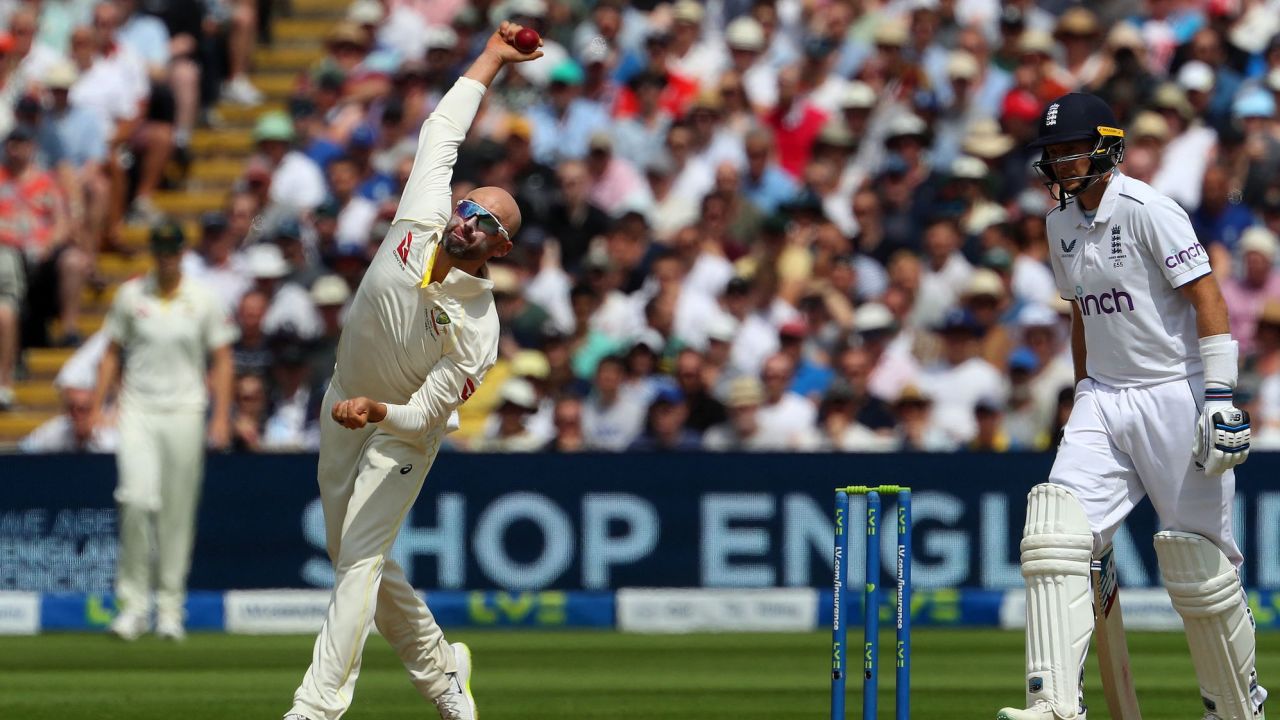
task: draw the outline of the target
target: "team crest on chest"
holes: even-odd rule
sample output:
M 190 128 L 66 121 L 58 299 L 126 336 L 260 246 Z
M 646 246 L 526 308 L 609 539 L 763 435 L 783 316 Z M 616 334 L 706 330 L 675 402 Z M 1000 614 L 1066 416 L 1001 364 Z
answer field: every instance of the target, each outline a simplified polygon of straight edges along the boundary
M 1111 227 L 1110 234 L 1110 258 L 1113 264 L 1113 268 L 1118 268 L 1123 267 L 1123 260 L 1128 256 L 1124 253 L 1121 238 L 1121 226 L 1117 224 Z
M 427 326 L 437 338 L 446 333 L 451 325 L 451 320 L 446 311 L 437 305 L 433 305 L 427 312 Z

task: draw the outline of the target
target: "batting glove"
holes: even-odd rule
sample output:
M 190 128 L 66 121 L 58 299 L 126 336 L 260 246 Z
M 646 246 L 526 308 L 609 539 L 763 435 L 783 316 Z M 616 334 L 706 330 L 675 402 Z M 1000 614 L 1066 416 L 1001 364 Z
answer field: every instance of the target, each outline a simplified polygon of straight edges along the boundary
M 1198 420 L 1194 451 L 1194 457 L 1198 467 L 1208 475 L 1220 475 L 1245 461 L 1249 455 L 1251 433 L 1249 413 L 1234 407 L 1231 388 L 1222 387 L 1207 387 L 1205 391 L 1205 403 Z

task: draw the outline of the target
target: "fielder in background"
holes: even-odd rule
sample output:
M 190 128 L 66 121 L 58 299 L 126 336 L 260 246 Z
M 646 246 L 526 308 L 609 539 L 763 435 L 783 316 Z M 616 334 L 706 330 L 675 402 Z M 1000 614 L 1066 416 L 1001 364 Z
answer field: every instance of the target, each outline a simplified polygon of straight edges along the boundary
M 1085 720 L 1081 673 L 1094 624 L 1090 586 L 1090 562 L 1107 554 L 1116 529 L 1145 495 L 1150 497 L 1164 529 L 1153 538 L 1162 577 L 1185 629 L 1205 708 L 1205 720 L 1261 719 L 1267 692 L 1256 682 L 1254 623 L 1236 570 L 1243 560 L 1232 531 L 1233 467 L 1247 459 L 1250 437 L 1249 416 L 1232 405 L 1238 370 L 1237 344 L 1229 335 L 1227 310 L 1207 257 L 1183 210 L 1175 202 L 1116 169 L 1124 154 L 1124 136 L 1111 109 L 1096 96 L 1072 93 L 1048 105 L 1032 147 L 1044 151 L 1036 165 L 1059 204 L 1046 218 L 1051 264 L 1061 295 L 1072 302 L 1072 347 L 1076 385 L 1075 402 L 1048 482 L 1034 487 L 1029 495 L 1021 558 L 1027 598 L 1026 661 L 1026 709 L 1004 708 L 1000 720 Z
M 458 407 L 469 398 L 497 359 L 499 329 L 491 282 L 483 277 L 487 260 L 507 254 L 522 219 L 513 197 L 498 187 L 479 187 L 454 206 L 450 182 L 459 146 L 475 117 L 486 88 L 505 64 L 540 58 L 543 52 L 521 53 L 511 45 L 521 27 L 504 21 L 474 63 L 441 100 L 423 128 L 414 164 L 392 225 L 355 295 L 340 341 L 335 369 L 322 407 L 331 408 L 331 421 L 322 421 L 318 481 L 326 525 L 327 548 L 335 571 L 335 585 L 325 620 L 314 647 L 312 662 L 295 694 L 287 720 L 338 720 L 350 706 L 371 622 L 391 644 L 409 672 L 412 683 L 446 720 L 473 720 L 477 713 L 470 689 L 471 654 L 464 644 L 448 644 L 433 616 L 388 553 L 405 516 L 419 492 Z
M 109 341 L 98 367 L 91 411 L 95 427 L 100 426 L 104 402 L 121 374 L 118 408 L 118 483 L 114 498 L 119 505 L 120 542 L 115 592 L 120 610 L 109 629 L 120 638 L 132 641 L 151 627 L 151 594 L 155 592 L 155 630 L 159 636 L 175 640 L 184 639 L 186 585 L 194 542 L 196 513 L 204 472 L 207 412 L 212 388 L 212 411 L 207 427 L 209 445 L 226 448 L 230 437 L 230 408 L 233 368 L 231 346 L 239 334 L 220 301 L 211 291 L 181 272 L 181 260 L 185 241 L 179 225 L 167 222 L 152 228 L 149 242 L 155 263 L 155 271 L 122 284 L 117 292 L 103 327 Z

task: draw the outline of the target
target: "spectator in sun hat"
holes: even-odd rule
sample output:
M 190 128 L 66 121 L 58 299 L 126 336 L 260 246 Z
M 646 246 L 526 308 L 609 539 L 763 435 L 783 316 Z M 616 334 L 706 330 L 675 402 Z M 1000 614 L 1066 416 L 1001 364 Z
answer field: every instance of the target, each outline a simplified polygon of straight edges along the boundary
M 737 378 L 729 383 L 725 403 L 730 418 L 725 422 L 712 427 L 703 434 L 703 448 L 712 451 L 760 451 L 780 449 L 784 446 L 780 438 L 765 431 L 759 421 L 759 412 L 764 399 L 764 389 L 756 377 L 745 376 Z
M 1165 82 L 1156 87 L 1152 99 L 1153 110 L 1161 115 L 1169 126 L 1170 136 L 1158 169 L 1151 182 L 1153 187 L 1171 197 L 1189 212 L 1195 211 L 1201 200 L 1201 183 L 1207 166 L 1215 154 L 1217 145 L 1217 132 L 1194 112 L 1182 87 L 1175 83 Z
M 501 387 L 499 404 L 496 410 L 497 421 L 493 426 L 491 432 L 475 443 L 475 449 L 484 452 L 532 452 L 543 446 L 547 442 L 530 431 L 528 421 L 538 407 L 536 392 L 527 380 L 517 377 L 512 377 L 505 381 Z
M 1252 226 L 1242 232 L 1238 247 L 1240 270 L 1225 277 L 1221 282 L 1223 296 L 1227 304 L 1232 334 L 1240 344 L 1242 356 L 1252 351 L 1254 330 L 1263 307 L 1267 302 L 1280 300 L 1280 274 L 1275 272 L 1276 259 L 1280 244 L 1273 232 L 1263 226 Z
M 252 245 L 244 252 L 245 262 L 254 283 L 253 289 L 264 294 L 268 300 L 268 308 L 262 321 L 264 331 L 268 336 L 287 332 L 305 340 L 317 337 L 322 331 L 322 323 L 306 288 L 285 280 L 291 271 L 278 245 L 269 241 Z
M 956 449 L 959 444 L 934 419 L 934 403 L 932 395 L 916 385 L 906 385 L 895 399 L 894 410 L 898 420 L 896 431 L 899 452 L 948 452 Z

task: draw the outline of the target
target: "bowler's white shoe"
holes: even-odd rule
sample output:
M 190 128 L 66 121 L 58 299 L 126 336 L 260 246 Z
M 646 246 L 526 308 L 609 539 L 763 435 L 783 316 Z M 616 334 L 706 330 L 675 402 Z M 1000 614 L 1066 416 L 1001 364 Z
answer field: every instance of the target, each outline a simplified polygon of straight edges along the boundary
M 1004 708 L 997 715 L 997 720 L 1061 720 L 1054 712 L 1051 703 L 1039 698 L 1032 707 L 1026 709 Z M 1071 720 L 1086 720 L 1086 713 L 1082 711 Z
M 108 628 L 111 634 L 123 640 L 132 642 L 148 630 L 148 620 L 146 616 L 136 612 L 125 611 L 118 614 Z
M 292 713 L 284 716 L 283 720 L 308 720 L 310 719 L 300 714 Z
M 451 647 L 455 655 L 457 670 L 449 675 L 450 688 L 434 700 L 442 720 L 478 720 L 478 714 L 470 686 L 470 679 L 472 667 L 469 647 L 463 643 L 452 643 Z
M 170 640 L 180 642 L 186 640 L 186 634 L 183 622 L 179 618 L 173 617 L 161 616 L 157 619 L 156 630 L 156 635 L 162 639 Z

